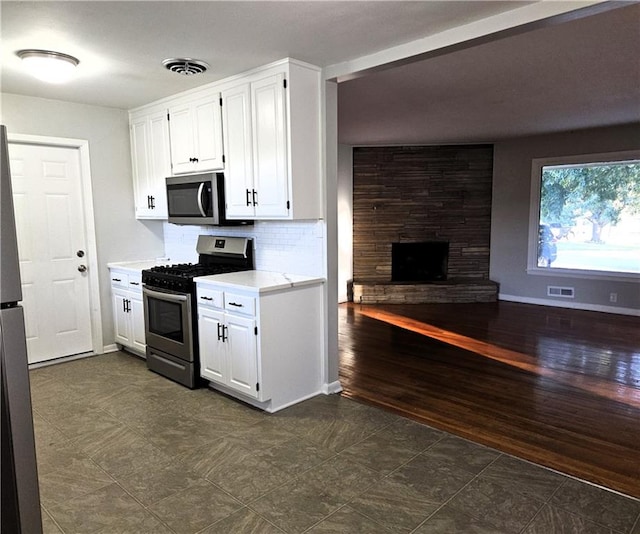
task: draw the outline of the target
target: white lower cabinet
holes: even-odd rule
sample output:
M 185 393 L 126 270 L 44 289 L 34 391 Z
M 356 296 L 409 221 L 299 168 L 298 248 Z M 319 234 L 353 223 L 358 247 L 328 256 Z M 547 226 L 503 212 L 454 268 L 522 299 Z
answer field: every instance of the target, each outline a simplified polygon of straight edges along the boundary
M 142 294 L 141 276 L 123 271 L 112 269 L 110 271 L 112 300 L 114 319 L 114 326 L 115 342 L 143 356 L 146 352 L 146 343 Z
M 201 367 L 201 376 L 212 381 L 226 386 L 245 395 L 259 399 L 258 352 L 258 339 L 254 307 L 244 307 L 237 303 L 240 296 L 225 292 L 220 303 L 221 307 L 237 304 L 241 311 L 236 313 L 214 308 L 216 300 L 209 301 L 205 300 L 209 293 L 206 289 L 199 289 L 198 319 Z M 246 310 L 250 316 L 242 315 Z
M 322 352 L 321 325 L 322 287 L 321 282 L 299 288 L 292 287 L 270 291 L 248 286 L 231 287 L 210 282 L 201 282 L 202 278 L 197 281 L 200 375 L 210 382 L 211 386 L 269 412 L 273 412 L 320 393 L 322 383 L 321 368 Z
M 243 317 L 214 310 L 201 306 L 198 312 L 199 317 L 201 366 L 201 376 L 215 382 L 223 384 L 245 395 L 258 398 L 259 384 L 258 372 L 256 322 L 253 318 Z
M 221 335 L 221 327 L 224 323 L 225 318 L 223 312 L 207 308 L 209 307 L 198 305 L 198 312 L 199 347 L 200 359 L 200 375 L 209 380 L 220 383 L 226 383 L 226 378 L 228 374 L 226 370 L 227 354 L 226 347 Z

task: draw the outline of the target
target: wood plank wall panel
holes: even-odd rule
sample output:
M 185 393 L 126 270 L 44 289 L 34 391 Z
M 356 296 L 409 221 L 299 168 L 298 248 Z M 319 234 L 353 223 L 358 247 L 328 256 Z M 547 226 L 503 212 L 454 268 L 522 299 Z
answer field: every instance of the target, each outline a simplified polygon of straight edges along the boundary
M 364 147 L 353 149 L 353 221 L 354 281 L 379 282 L 391 282 L 391 242 L 449 241 L 448 279 L 463 279 L 489 280 L 489 268 L 493 145 L 457 145 L 453 146 Z

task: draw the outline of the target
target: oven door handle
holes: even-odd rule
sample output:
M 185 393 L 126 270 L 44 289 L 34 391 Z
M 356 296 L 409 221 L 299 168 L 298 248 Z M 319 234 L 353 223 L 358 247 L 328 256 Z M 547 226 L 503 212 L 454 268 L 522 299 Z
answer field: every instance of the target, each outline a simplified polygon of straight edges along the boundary
M 187 302 L 189 295 L 171 293 L 162 291 L 152 290 L 145 287 L 143 289 L 143 293 L 147 296 L 167 301 L 178 302 Z
M 197 194 L 197 202 L 199 210 L 202 216 L 202 217 L 206 217 L 206 213 L 204 208 L 203 205 L 203 199 L 202 197 L 205 186 L 205 182 L 202 182 L 199 186 Z

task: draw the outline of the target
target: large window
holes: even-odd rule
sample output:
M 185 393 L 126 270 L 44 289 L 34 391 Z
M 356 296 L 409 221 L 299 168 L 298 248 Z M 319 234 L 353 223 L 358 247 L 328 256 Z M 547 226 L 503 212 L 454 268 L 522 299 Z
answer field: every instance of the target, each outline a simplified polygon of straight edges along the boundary
M 532 201 L 530 223 L 528 272 L 535 274 L 547 273 L 628 279 L 640 279 L 640 151 L 621 153 L 534 160 L 532 172 Z

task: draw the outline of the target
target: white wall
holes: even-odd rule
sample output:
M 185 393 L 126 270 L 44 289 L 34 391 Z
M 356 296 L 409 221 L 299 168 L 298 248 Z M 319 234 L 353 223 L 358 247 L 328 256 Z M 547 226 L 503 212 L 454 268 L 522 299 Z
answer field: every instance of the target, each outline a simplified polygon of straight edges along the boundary
M 104 346 L 113 343 L 113 326 L 110 293 L 110 283 L 106 263 L 111 262 L 155 258 L 164 255 L 163 231 L 162 224 L 156 221 L 142 222 L 134 218 L 133 195 L 128 120 L 128 112 L 119 109 L 85 105 L 3 93 L 1 97 L 0 120 L 11 134 L 23 134 L 88 140 L 90 157 L 98 262 L 101 267 L 99 279 Z
M 338 145 L 338 183 L 337 187 L 338 203 L 337 209 L 338 215 L 338 302 L 344 302 L 348 301 L 347 289 L 348 283 L 353 279 L 353 147 L 346 145 Z

